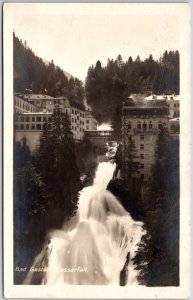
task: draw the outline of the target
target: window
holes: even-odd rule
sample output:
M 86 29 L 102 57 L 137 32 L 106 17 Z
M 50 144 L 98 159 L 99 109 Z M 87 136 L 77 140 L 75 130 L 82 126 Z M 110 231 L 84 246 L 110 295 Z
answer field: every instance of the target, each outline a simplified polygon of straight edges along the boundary
M 158 129 L 161 129 L 162 128 L 162 124 L 160 120 L 158 124 Z
M 86 129 L 89 130 L 89 126 L 87 124 Z
M 21 117 L 20 120 L 22 122 L 24 122 L 24 117 Z
M 36 126 L 37 130 L 41 130 L 41 124 L 37 124 L 37 128 Z
M 88 118 L 86 121 L 87 125 L 89 122 Z
M 74 129 L 76 130 L 78 128 L 75 127 Z
M 144 174 L 141 174 L 141 178 L 143 181 L 144 177 Z
M 37 117 L 37 122 L 41 122 L 41 117 Z
M 144 122 L 143 127 L 144 130 L 147 129 L 147 124 L 145 123 Z
M 127 127 L 129 130 L 132 129 L 132 126 L 131 122 L 129 122 Z
M 71 129 L 74 130 L 74 127 L 72 125 Z
M 140 150 L 144 150 L 144 144 L 140 144 Z
M 32 130 L 35 130 L 35 126 L 36 125 L 32 124 Z
M 140 159 L 144 159 L 144 154 L 140 154 Z
M 152 129 L 152 122 L 150 120 L 149 125 L 149 129 Z
M 21 130 L 24 130 L 24 124 L 21 124 Z
M 74 118 L 72 118 L 72 122 L 74 122 Z
M 140 168 L 144 169 L 144 163 L 141 163 L 141 164 Z
M 172 131 L 175 131 L 175 125 L 172 124 L 170 128 L 171 128 Z
M 32 122 L 35 122 L 36 121 L 34 116 L 33 118 L 32 116 Z
M 137 127 L 139 129 L 141 129 L 141 124 L 142 123 L 138 122 Z
M 143 140 L 144 140 L 144 135 L 140 135 L 140 139 Z
M 30 127 L 29 124 L 26 124 L 26 128 L 28 131 Z
M 26 122 L 30 122 L 30 118 L 28 117 L 26 117 Z

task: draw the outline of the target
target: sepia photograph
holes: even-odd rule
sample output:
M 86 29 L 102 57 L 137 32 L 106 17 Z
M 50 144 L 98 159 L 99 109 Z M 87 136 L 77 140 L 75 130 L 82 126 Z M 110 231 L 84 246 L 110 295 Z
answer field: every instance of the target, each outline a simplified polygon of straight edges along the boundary
M 54 297 L 67 298 L 76 297 L 120 298 L 163 297 L 172 298 L 189 295 L 189 200 L 190 196 L 189 173 L 190 100 L 189 43 L 189 4 L 123 4 L 11 3 L 4 6 L 4 70 L 5 82 L 4 105 L 4 153 L 5 157 L 4 216 L 5 291 L 8 297 Z M 83 288 L 75 293 L 77 287 Z

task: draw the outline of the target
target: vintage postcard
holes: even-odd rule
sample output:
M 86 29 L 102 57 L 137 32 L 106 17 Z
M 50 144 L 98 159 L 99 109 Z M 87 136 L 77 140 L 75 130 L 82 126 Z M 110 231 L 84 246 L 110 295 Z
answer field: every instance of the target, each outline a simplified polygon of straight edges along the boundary
M 6 3 L 3 10 L 4 122 L 4 225 L 4 296 L 10 298 L 52 298 L 164 299 L 188 298 L 190 281 L 190 6 L 186 3 L 133 4 L 129 3 Z

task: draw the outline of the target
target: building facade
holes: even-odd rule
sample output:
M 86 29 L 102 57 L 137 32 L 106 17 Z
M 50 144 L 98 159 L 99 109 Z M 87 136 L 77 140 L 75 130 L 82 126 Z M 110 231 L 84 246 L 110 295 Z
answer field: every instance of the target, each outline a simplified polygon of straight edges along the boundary
M 67 113 L 69 117 L 71 125 L 71 129 L 73 136 L 76 141 L 79 141 L 83 139 L 87 126 L 87 120 L 89 120 L 89 129 L 96 130 L 97 128 L 97 122 L 92 116 L 91 112 L 85 112 L 84 108 L 81 104 L 76 101 L 71 101 L 64 97 L 59 97 L 55 98 L 45 95 L 30 95 L 18 96 L 14 96 L 15 114 L 14 118 L 15 124 L 14 123 L 15 129 L 15 141 L 21 141 L 24 137 L 30 147 L 31 151 L 34 151 L 38 145 L 39 138 L 42 131 L 44 122 L 50 119 L 56 105 L 57 104 L 61 110 L 63 112 Z M 22 102 L 22 106 L 17 104 Z M 19 106 L 20 110 L 17 110 Z
M 140 178 L 144 180 L 148 180 L 151 174 L 151 168 L 155 160 L 155 153 L 158 135 L 159 131 L 162 126 L 167 127 L 171 135 L 175 140 L 179 138 L 179 118 L 175 119 L 172 118 L 173 112 L 173 105 L 171 106 L 168 105 L 167 99 L 156 99 L 145 101 L 144 100 L 144 104 L 136 105 L 131 99 L 124 104 L 122 110 L 122 151 L 123 169 L 123 173 L 127 172 L 127 163 L 129 159 L 131 150 L 131 144 L 135 148 L 131 151 L 136 152 L 132 154 L 134 158 L 133 160 L 138 164 L 138 172 L 132 176 Z
M 169 109 L 169 117 L 172 118 L 176 118 L 180 116 L 180 99 L 179 95 L 152 95 L 148 97 L 147 96 L 144 100 L 148 103 L 146 104 L 151 103 L 156 105 L 159 103 L 163 103 L 165 102 Z
M 17 114 L 22 114 L 28 112 L 38 112 L 39 110 L 39 108 L 35 105 L 34 104 L 29 102 L 25 99 L 24 98 L 22 95 L 15 95 L 14 98 L 14 113 Z

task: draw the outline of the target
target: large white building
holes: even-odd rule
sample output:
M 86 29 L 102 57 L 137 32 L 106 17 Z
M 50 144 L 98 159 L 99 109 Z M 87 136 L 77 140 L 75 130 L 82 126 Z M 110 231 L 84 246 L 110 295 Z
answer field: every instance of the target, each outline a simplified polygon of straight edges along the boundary
M 147 97 L 144 99 L 147 104 L 150 103 L 154 104 L 152 105 L 157 105 L 165 102 L 167 105 L 169 109 L 169 117 L 172 118 L 176 118 L 180 116 L 180 99 L 179 95 L 152 95 L 148 97 Z
M 40 135 L 43 129 L 43 124 L 45 120 L 50 118 L 52 114 L 56 104 L 59 106 L 62 111 L 67 113 L 70 119 L 71 125 L 71 130 L 73 134 L 75 140 L 79 141 L 83 139 L 86 130 L 97 130 L 97 121 L 93 117 L 90 111 L 85 111 L 83 105 L 77 101 L 68 99 L 64 97 L 59 97 L 55 98 L 47 95 L 36 95 L 30 94 L 28 95 L 20 95 L 14 96 L 14 108 L 15 114 L 14 118 L 15 124 L 14 123 L 15 129 L 15 141 L 21 141 L 25 137 L 28 144 L 31 150 L 34 151 L 38 145 Z M 20 110 L 18 110 L 18 103 L 22 103 L 19 106 Z
M 167 127 L 170 134 L 175 140 L 179 139 L 180 126 L 179 117 L 179 100 L 172 98 L 174 96 L 167 96 L 167 98 L 164 96 L 152 96 L 145 98 L 144 103 L 137 104 L 131 99 L 125 102 L 122 109 L 122 147 L 123 169 L 123 173 L 127 172 L 127 163 L 129 156 L 129 147 L 131 139 L 136 148 L 135 160 L 139 165 L 139 173 L 133 175 L 135 177 L 139 177 L 144 180 L 148 180 L 151 174 L 151 168 L 155 160 L 155 153 L 158 135 L 159 131 L 162 126 Z M 177 114 L 178 118 L 174 118 Z

